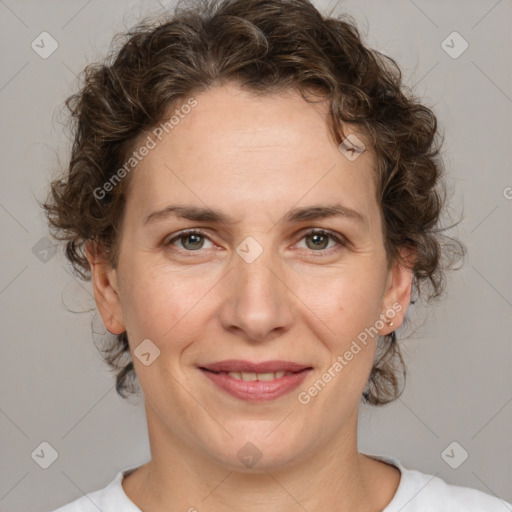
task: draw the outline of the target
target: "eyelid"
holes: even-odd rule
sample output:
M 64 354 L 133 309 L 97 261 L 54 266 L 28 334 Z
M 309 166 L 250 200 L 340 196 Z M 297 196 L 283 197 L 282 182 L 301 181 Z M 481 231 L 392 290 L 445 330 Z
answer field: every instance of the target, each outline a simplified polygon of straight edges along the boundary
M 335 253 L 341 250 L 346 247 L 349 243 L 347 239 L 341 234 L 337 232 L 324 228 L 308 228 L 305 230 L 300 232 L 300 240 L 301 240 L 308 235 L 317 234 L 325 235 L 329 237 L 336 242 L 337 246 L 328 250 L 321 250 L 317 251 L 305 249 L 312 253 L 319 253 L 319 257 L 323 254 L 330 254 Z
M 189 234 L 198 234 L 211 241 L 210 236 L 204 231 L 200 228 L 188 228 L 171 235 L 173 237 L 168 240 L 164 239 L 163 246 L 171 246 L 173 242 L 174 242 L 184 237 Z M 196 252 L 200 252 L 198 251 L 184 251 L 189 253 Z
M 337 232 L 324 228 L 316 227 L 311 228 L 306 228 L 298 233 L 300 242 L 306 235 L 319 234 L 329 236 L 337 245 L 337 247 L 326 250 L 319 250 L 317 251 L 305 249 L 307 251 L 311 253 L 318 252 L 320 257 L 322 254 L 328 254 L 335 253 L 345 247 L 350 243 L 348 241 L 344 236 Z M 172 238 L 167 241 L 164 241 L 164 246 L 172 246 L 173 243 L 188 234 L 198 234 L 214 243 L 206 232 L 201 228 L 187 228 L 172 235 Z M 202 251 L 201 250 L 193 251 L 189 251 L 182 249 L 176 249 L 180 252 L 183 252 L 191 254 Z

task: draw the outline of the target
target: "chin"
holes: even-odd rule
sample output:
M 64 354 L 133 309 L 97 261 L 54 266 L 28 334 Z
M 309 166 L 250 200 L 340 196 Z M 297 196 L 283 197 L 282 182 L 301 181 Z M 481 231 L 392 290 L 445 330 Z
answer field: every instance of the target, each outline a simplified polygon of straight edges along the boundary
M 204 448 L 210 452 L 212 457 L 232 471 L 254 473 L 262 472 L 284 468 L 293 460 L 307 449 L 303 439 L 299 435 L 295 436 L 283 430 L 278 433 L 280 427 L 276 427 L 276 422 L 256 422 L 252 421 L 249 426 L 246 421 L 236 427 L 232 423 L 227 429 L 234 437 L 222 436 L 222 440 L 216 439 L 215 447 L 210 444 Z M 212 443 L 211 436 L 206 442 Z

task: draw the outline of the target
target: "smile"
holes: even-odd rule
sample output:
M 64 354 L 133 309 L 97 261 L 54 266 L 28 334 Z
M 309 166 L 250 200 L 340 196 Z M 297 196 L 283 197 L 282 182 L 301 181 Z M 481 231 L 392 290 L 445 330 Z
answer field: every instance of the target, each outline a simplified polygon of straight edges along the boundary
M 257 402 L 274 400 L 289 393 L 301 385 L 312 368 L 307 368 L 297 371 L 286 371 L 282 370 L 274 372 L 264 372 L 260 373 L 252 372 L 220 371 L 216 372 L 205 368 L 199 368 L 202 372 L 217 388 L 234 397 L 243 400 Z

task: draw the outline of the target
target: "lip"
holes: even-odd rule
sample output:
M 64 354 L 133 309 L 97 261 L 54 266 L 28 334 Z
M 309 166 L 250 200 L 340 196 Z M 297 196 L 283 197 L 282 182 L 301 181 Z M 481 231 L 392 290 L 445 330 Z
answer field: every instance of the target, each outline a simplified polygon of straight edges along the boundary
M 261 363 L 252 363 L 247 361 L 229 360 L 203 366 L 199 368 L 203 374 L 219 388 L 233 397 L 243 400 L 253 402 L 271 401 L 289 393 L 301 385 L 312 368 L 301 364 L 284 361 L 269 361 Z M 226 373 L 215 373 L 219 372 L 234 372 L 273 373 L 279 371 L 293 372 L 294 373 L 269 381 L 245 381 L 236 379 Z
M 290 392 L 298 387 L 304 380 L 311 370 L 310 368 L 305 369 L 298 372 L 268 381 L 248 381 L 238 380 L 225 373 L 217 373 L 201 368 L 202 373 L 222 390 L 235 397 L 247 401 L 258 402 L 274 400 Z
M 274 360 L 258 363 L 242 360 L 236 360 L 227 360 L 200 366 L 201 369 L 206 369 L 215 372 L 235 372 L 274 373 L 279 371 L 296 372 L 309 368 L 311 368 L 309 365 L 293 362 L 281 360 Z

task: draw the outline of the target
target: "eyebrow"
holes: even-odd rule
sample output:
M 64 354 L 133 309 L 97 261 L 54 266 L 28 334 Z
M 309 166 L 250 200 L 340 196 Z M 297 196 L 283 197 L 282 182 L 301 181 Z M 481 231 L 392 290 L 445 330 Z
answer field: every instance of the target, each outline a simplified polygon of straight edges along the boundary
M 146 216 L 143 222 L 144 225 L 172 217 L 183 218 L 191 221 L 216 223 L 235 224 L 235 221 L 227 215 L 215 209 L 199 207 L 190 205 L 170 205 L 162 209 L 152 212 Z M 285 214 L 283 222 L 294 223 L 331 217 L 339 217 L 365 224 L 366 219 L 360 212 L 338 203 L 329 205 L 315 205 L 304 207 L 298 207 L 291 210 Z

